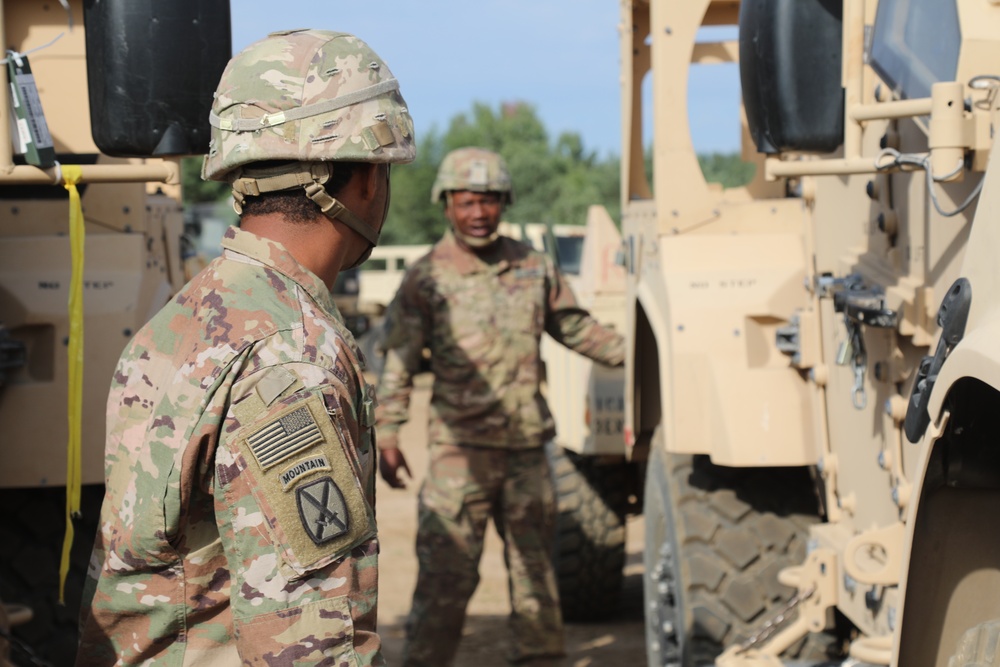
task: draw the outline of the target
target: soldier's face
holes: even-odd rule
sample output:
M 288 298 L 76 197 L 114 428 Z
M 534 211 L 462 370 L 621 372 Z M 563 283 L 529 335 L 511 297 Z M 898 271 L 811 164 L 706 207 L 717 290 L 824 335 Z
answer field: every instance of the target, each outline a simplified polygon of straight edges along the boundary
M 445 210 L 445 215 L 454 226 L 459 233 L 469 237 L 487 239 L 496 233 L 501 217 L 503 209 L 503 200 L 500 193 L 491 192 L 485 193 L 466 191 L 456 191 L 448 198 Z
M 364 210 L 369 212 L 366 215 L 366 222 L 377 231 L 381 231 L 388 213 L 391 195 L 390 176 L 390 165 L 386 164 L 376 165 L 373 178 L 374 184 L 371 197 Z M 358 257 L 354 262 L 345 268 L 354 268 L 365 262 L 370 256 L 375 246 L 363 238 L 359 233 L 352 237 L 355 242 L 361 242 L 365 244 Z

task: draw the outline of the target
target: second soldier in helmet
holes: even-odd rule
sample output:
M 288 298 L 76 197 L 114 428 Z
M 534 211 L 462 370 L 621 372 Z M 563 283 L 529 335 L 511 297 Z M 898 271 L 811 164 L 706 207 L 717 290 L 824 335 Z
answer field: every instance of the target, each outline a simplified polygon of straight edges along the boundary
M 551 664 L 564 655 L 563 628 L 552 561 L 555 513 L 554 493 L 543 445 L 555 435 L 555 424 L 541 392 L 540 338 L 544 331 L 566 346 L 600 362 L 614 366 L 623 363 L 623 340 L 579 307 L 566 281 L 547 256 L 497 233 L 504 207 L 512 201 L 511 175 L 500 155 L 475 147 L 450 152 L 441 163 L 431 200 L 442 202 L 451 229 L 407 273 L 386 315 L 385 365 L 379 388 L 378 424 L 381 474 L 392 487 L 405 484 L 399 473 L 407 469 L 398 433 L 407 416 L 413 376 L 420 370 L 424 348 L 430 349 L 430 367 L 434 380 L 429 429 L 429 471 L 419 494 L 417 550 L 420 570 L 407 627 L 404 667 L 446 666 L 452 664 L 461 637 L 467 604 L 478 584 L 478 568 L 487 523 L 491 516 L 503 540 L 511 591 L 511 661 L 518 664 Z

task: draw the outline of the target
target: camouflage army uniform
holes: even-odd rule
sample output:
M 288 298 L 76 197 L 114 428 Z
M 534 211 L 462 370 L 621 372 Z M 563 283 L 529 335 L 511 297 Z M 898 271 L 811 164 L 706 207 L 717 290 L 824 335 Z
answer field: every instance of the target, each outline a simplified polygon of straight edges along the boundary
M 487 520 L 491 514 L 504 540 L 512 603 L 510 623 L 514 642 L 510 659 L 517 661 L 564 654 L 562 621 L 551 558 L 554 534 L 554 494 L 543 446 L 555 433 L 554 421 L 541 393 L 540 337 L 544 331 L 563 344 L 599 362 L 619 366 L 623 360 L 623 339 L 601 326 L 577 305 L 571 290 L 548 257 L 504 236 L 482 256 L 462 248 L 451 231 L 409 270 L 387 314 L 386 361 L 379 388 L 378 427 L 381 447 L 397 446 L 399 426 L 406 421 L 412 376 L 418 369 L 423 347 L 429 347 L 434 381 L 429 430 L 430 468 L 419 497 L 417 551 L 421 569 L 407 626 L 406 666 L 450 665 L 457 650 L 467 604 L 478 583 L 478 567 Z
M 225 250 L 137 335 L 122 356 L 115 373 L 108 406 L 107 490 L 88 583 L 79 660 L 80 665 L 334 665 L 341 667 L 383 664 L 376 627 L 377 555 L 374 515 L 373 398 L 361 375 L 362 362 L 324 284 L 277 243 L 231 227 L 224 241 Z

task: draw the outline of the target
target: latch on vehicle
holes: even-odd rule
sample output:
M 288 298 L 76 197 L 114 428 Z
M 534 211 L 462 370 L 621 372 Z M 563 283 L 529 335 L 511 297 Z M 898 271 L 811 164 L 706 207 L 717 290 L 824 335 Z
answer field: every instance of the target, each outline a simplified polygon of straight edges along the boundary
M 937 324 L 942 330 L 934 356 L 924 356 L 921 362 L 912 389 L 904 424 L 904 431 L 908 440 L 912 443 L 918 442 L 928 427 L 930 420 L 928 409 L 930 394 L 946 358 L 963 338 L 971 305 L 971 283 L 965 278 L 960 278 L 953 284 L 944 298 L 937 314 Z

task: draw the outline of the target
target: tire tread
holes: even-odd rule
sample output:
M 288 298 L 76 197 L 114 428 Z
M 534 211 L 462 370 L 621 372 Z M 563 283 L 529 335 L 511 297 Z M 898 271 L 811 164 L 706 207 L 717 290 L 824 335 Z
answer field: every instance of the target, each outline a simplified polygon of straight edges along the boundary
M 818 504 L 806 469 L 725 468 L 712 464 L 707 457 L 658 453 L 653 460 L 663 457 L 666 489 L 646 489 L 647 508 L 660 497 L 669 499 L 660 515 L 668 544 L 659 549 L 660 562 L 646 564 L 647 573 L 654 573 L 646 592 L 660 591 L 653 602 L 647 601 L 647 633 L 654 633 L 650 655 L 657 657 L 658 665 L 681 665 L 688 667 L 712 662 L 724 648 L 749 637 L 788 600 L 795 591 L 776 582 L 776 573 L 785 567 L 801 564 L 805 557 L 809 524 L 818 521 Z M 801 642 L 784 657 L 817 660 L 829 657 L 833 637 L 821 636 L 825 640 Z M 681 608 L 690 626 L 684 631 L 685 621 L 679 618 Z M 673 633 L 661 632 L 663 626 L 674 629 Z M 647 537 L 655 533 L 647 527 Z
M 558 506 L 555 562 L 561 606 L 565 621 L 591 621 L 607 619 L 617 611 L 624 578 L 625 548 L 625 463 L 600 465 L 591 457 L 581 456 L 550 444 L 547 450 L 551 467 Z

